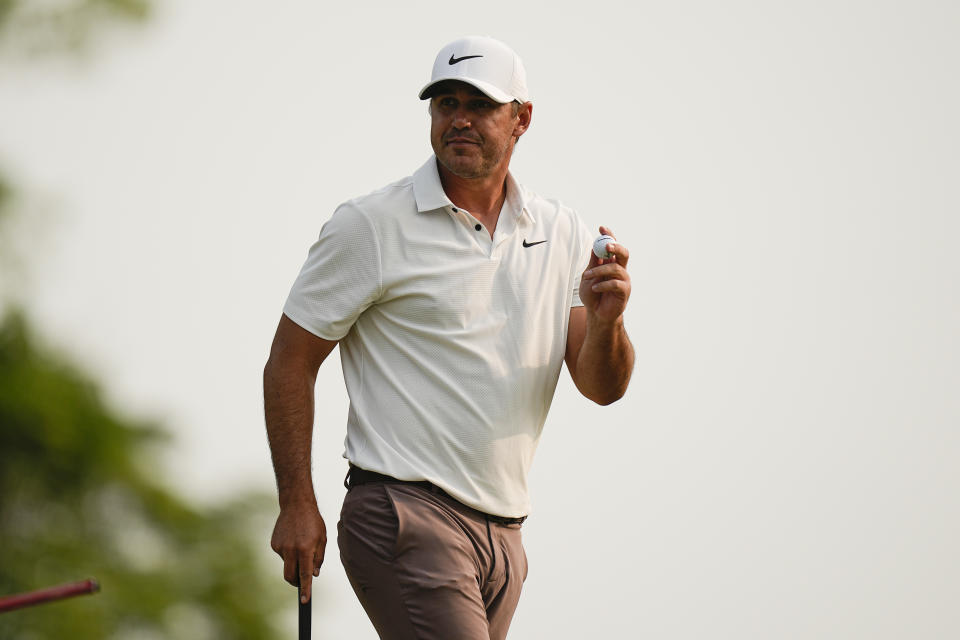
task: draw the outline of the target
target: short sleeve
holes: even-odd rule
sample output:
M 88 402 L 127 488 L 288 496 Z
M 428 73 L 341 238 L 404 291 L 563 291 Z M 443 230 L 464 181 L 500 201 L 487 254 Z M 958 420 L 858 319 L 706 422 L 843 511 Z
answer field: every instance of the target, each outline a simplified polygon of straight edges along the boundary
M 582 273 L 586 268 L 589 263 L 593 240 L 593 234 L 583 221 L 576 215 L 577 229 L 573 244 L 574 248 L 573 255 L 574 263 L 571 270 L 571 277 L 572 297 L 571 308 L 580 307 L 584 305 L 579 296 L 579 291 Z
M 339 340 L 347 334 L 360 314 L 377 300 L 382 289 L 380 249 L 375 228 L 367 216 L 353 204 L 347 203 L 339 207 L 331 218 L 322 228 L 319 238 L 310 248 L 307 259 L 292 287 L 283 310 L 284 314 L 301 327 L 322 338 L 329 340 Z

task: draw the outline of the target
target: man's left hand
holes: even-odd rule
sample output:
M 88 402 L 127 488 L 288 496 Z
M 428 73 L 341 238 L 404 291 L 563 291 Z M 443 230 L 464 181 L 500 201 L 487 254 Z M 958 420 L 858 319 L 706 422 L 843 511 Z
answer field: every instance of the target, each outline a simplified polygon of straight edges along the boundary
M 607 249 L 614 257 L 602 259 L 591 251 L 590 262 L 582 275 L 579 293 L 588 315 L 588 321 L 595 320 L 604 323 L 614 323 L 621 317 L 626 307 L 631 291 L 630 277 L 626 268 L 629 257 L 628 249 L 618 242 L 611 242 Z M 600 233 L 616 238 L 608 227 L 599 226 Z

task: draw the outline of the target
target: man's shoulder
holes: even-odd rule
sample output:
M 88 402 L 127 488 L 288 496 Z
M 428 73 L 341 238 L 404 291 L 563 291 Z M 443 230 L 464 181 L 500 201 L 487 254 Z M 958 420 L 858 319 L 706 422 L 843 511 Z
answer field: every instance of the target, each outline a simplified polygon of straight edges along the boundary
M 396 215 L 398 209 L 408 208 L 415 211 L 416 203 L 413 188 L 413 176 L 406 176 L 366 194 L 355 197 L 341 204 L 340 208 L 359 210 L 372 219 L 375 220 L 385 215 Z
M 532 212 L 547 212 L 556 215 L 576 215 L 573 209 L 559 199 L 545 196 L 524 186 L 522 187 L 525 205 L 530 208 Z
M 557 224 L 577 226 L 583 223 L 576 210 L 559 199 L 548 197 L 521 185 L 523 196 L 524 205 L 538 223 L 551 224 Z

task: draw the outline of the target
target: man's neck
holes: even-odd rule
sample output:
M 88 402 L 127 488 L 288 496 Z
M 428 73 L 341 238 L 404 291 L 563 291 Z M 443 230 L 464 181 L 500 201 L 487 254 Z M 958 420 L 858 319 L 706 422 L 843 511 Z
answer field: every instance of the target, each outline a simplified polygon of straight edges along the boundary
M 438 162 L 438 173 L 445 193 L 454 205 L 467 211 L 483 223 L 492 236 L 496 226 L 506 195 L 506 183 L 507 167 L 482 178 L 469 179 L 455 175 Z

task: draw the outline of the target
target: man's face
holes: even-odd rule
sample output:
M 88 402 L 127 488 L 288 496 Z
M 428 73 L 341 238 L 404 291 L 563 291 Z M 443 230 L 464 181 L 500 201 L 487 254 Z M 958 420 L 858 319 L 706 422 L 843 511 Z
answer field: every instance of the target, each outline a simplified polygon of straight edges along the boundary
M 458 81 L 447 81 L 437 85 L 433 92 L 431 100 L 431 144 L 441 165 L 455 175 L 464 178 L 483 178 L 508 163 L 512 152 L 514 138 L 522 134 L 529 122 L 529 105 L 522 105 L 519 112 L 514 105 L 497 103 L 472 86 Z

